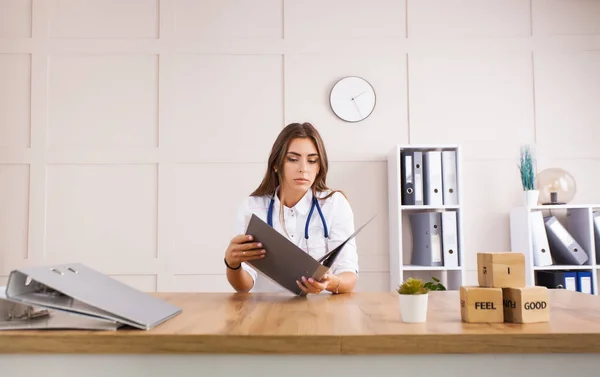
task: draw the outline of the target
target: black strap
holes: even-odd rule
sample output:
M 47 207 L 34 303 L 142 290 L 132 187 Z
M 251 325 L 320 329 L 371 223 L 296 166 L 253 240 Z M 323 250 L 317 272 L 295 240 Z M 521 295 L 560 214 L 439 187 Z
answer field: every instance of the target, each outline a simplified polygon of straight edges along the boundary
M 240 265 L 238 267 L 234 268 L 232 267 L 227 263 L 226 258 L 224 258 L 224 262 L 227 267 L 228 268 L 232 270 L 236 270 L 240 268 L 241 266 L 241 262 Z

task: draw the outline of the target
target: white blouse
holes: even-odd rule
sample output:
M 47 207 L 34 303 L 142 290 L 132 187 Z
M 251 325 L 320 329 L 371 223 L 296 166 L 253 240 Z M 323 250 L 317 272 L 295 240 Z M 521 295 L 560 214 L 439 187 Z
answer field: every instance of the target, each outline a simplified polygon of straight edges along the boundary
M 349 237 L 354 231 L 354 217 L 350 204 L 344 195 L 337 192 L 324 201 L 320 200 L 319 203 L 328 228 L 329 238 L 325 240 L 323 223 L 317 209 L 313 211 L 308 230 L 309 240 L 305 239 L 305 226 L 313 199 L 312 191 L 308 190 L 304 197 L 292 208 L 284 207 L 284 219 L 287 235 L 283 230 L 280 220 L 280 202 L 276 194 L 273 211 L 273 228 L 283 235 L 314 258 L 318 259 L 336 247 Z M 249 196 L 243 202 L 238 211 L 235 230 L 236 234 L 245 234 L 250 217 L 253 213 L 266 223 L 268 209 L 271 198 L 267 196 L 259 197 Z M 332 266 L 330 272 L 336 274 L 349 271 L 358 274 L 358 257 L 355 239 L 353 238 L 344 247 Z M 242 268 L 248 272 L 254 280 L 254 285 L 251 292 L 270 292 L 287 291 L 260 273 L 246 263 L 242 263 Z M 326 196 L 328 192 L 318 193 L 319 198 Z

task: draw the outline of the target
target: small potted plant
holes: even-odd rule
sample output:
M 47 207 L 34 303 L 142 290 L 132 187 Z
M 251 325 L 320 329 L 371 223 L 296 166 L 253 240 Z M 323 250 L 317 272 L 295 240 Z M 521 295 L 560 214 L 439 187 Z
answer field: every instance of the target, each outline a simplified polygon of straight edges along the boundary
M 421 323 L 426 321 L 429 291 L 441 291 L 446 289 L 440 282 L 439 280 L 432 276 L 433 282 L 428 282 L 424 284 L 421 279 L 409 278 L 401 284 L 397 290 L 399 295 L 401 315 L 403 322 L 412 323 Z
M 539 190 L 535 189 L 535 180 L 534 165 L 533 150 L 529 145 L 521 147 L 520 153 L 520 162 L 519 167 L 522 186 L 525 196 L 526 206 L 530 207 L 537 205 L 539 196 Z

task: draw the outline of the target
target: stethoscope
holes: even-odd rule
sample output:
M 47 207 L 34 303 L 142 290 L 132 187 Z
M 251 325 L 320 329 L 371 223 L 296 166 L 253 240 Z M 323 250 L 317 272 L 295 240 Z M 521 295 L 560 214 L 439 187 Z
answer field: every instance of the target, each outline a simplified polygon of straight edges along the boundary
M 304 237 L 306 241 L 307 249 L 308 251 L 308 237 L 309 239 L 308 230 L 309 226 L 311 217 L 315 208 L 316 207 L 321 219 L 323 225 L 324 233 L 324 237 L 328 240 L 328 230 L 326 222 L 320 206 L 316 197 L 313 197 L 312 203 L 305 226 L 305 233 Z M 270 201 L 267 217 L 267 222 L 269 226 L 273 227 L 273 220 L 272 222 L 274 203 L 274 196 Z M 328 244 L 326 241 L 326 247 L 328 250 Z

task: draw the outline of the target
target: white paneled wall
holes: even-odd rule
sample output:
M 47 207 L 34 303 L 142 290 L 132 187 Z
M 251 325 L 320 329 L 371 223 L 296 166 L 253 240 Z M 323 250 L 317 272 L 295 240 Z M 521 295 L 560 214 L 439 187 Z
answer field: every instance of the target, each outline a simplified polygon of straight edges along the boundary
M 535 35 L 548 36 L 587 35 L 596 35 L 600 34 L 600 2 L 593 0 L 571 0 L 567 1 L 559 0 L 532 0 L 532 28 Z
M 509 250 L 508 211 L 522 202 L 517 165 L 520 144 L 536 143 L 539 169 L 559 165 L 576 176 L 578 190 L 575 202 L 599 202 L 600 136 L 600 0 L 488 0 L 324 1 L 258 0 L 0 0 L 0 285 L 15 267 L 72 261 L 83 262 L 143 291 L 230 291 L 221 257 L 233 233 L 236 208 L 261 180 L 271 144 L 282 127 L 291 122 L 312 121 L 321 131 L 331 159 L 329 185 L 346 191 L 359 224 L 378 212 L 380 216 L 357 238 L 361 269 L 358 291 L 379 291 L 389 289 L 386 155 L 395 144 L 461 143 L 464 151 L 465 247 L 468 283 L 476 283 L 476 252 Z M 377 101 L 374 113 L 366 121 L 352 125 L 338 120 L 329 109 L 328 94 L 334 82 L 346 75 L 361 75 L 375 87 Z
M 519 146 L 534 139 L 534 115 L 531 61 L 531 53 L 509 48 L 486 47 L 467 47 L 454 52 L 444 48 L 434 48 L 420 49 L 409 57 L 410 134 L 412 143 L 433 144 L 451 144 L 460 139 L 463 149 L 463 159 L 510 159 L 519 154 Z M 498 134 L 489 130 L 502 130 L 503 136 L 499 143 Z
M 148 54 L 79 54 L 74 52 L 49 56 L 48 63 L 48 116 L 47 147 L 62 147 L 153 147 L 157 146 L 158 114 L 158 56 Z
M 408 136 L 408 111 L 406 90 L 399 87 L 398 83 L 406 83 L 406 54 L 392 51 L 390 53 L 374 54 L 343 53 L 295 54 L 286 55 L 285 73 L 286 71 L 285 88 L 286 123 L 308 119 L 318 127 L 327 148 L 328 156 L 333 160 L 354 161 L 385 160 L 391 146 L 390 140 L 406 141 Z M 334 80 L 342 76 L 354 75 L 359 72 L 374 86 L 376 94 L 376 108 L 369 118 L 358 125 L 352 125 L 338 120 L 329 108 L 329 92 Z
M 293 40 L 304 39 L 311 42 L 315 39 L 325 39 L 335 43 L 340 40 L 353 41 L 358 38 L 384 39 L 389 38 L 404 38 L 406 25 L 406 5 L 404 1 L 377 0 L 370 0 L 367 7 L 364 2 L 356 0 L 305 0 L 301 1 L 289 0 L 283 0 L 284 12 L 283 16 L 285 28 L 284 34 L 285 38 Z M 330 50 L 335 53 L 336 48 L 334 44 Z M 363 51 L 354 51 L 359 54 Z
M 568 159 L 577 158 L 600 158 L 600 150 L 597 145 L 600 140 L 600 109 L 598 105 L 600 101 L 600 49 L 595 50 L 559 52 L 555 53 L 540 53 L 536 55 L 534 63 L 536 79 L 536 122 L 538 133 L 538 142 L 545 153 L 544 157 Z M 600 11 L 597 20 L 600 25 Z
M 530 36 L 530 2 L 521 0 L 507 0 L 501 1 L 491 0 L 454 0 L 450 1 L 436 0 L 407 0 L 408 14 L 408 37 L 463 38 L 526 37 Z
M 0 3 L 0 38 L 29 38 L 32 34 L 32 1 L 28 0 L 23 1 L 17 0 L 2 0 Z
M 31 59 L 29 54 L 19 53 L 1 53 L 0 58 L 0 97 L 0 113 L 2 122 L 0 126 L 0 147 L 27 148 L 29 145 L 30 132 L 29 127 L 31 119 L 31 97 L 30 93 L 31 81 Z
M 159 38 L 159 0 L 98 0 L 92 1 L 70 0 L 45 0 L 39 1 L 33 0 L 35 6 L 42 1 L 48 8 L 49 37 L 54 38 L 113 38 L 117 39 L 132 38 Z
M 28 211 L 30 176 L 30 169 L 28 164 L 4 163 L 0 166 L 0 200 L 2 204 L 2 211 L 0 211 L 0 250 L 0 262 L 3 268 L 6 264 L 5 261 L 11 257 L 22 260 L 27 257 L 28 237 L 27 231 L 28 227 Z
M 200 38 L 208 38 L 212 39 L 231 38 L 280 39 L 283 35 L 283 2 L 279 0 L 246 1 L 242 0 L 172 0 L 167 2 L 161 1 L 165 7 L 171 9 L 176 20 L 173 25 L 175 37 L 179 39 Z
M 164 126 L 161 130 L 161 144 L 170 150 L 182 149 L 185 154 L 181 158 L 205 161 L 215 161 L 258 162 L 266 160 L 273 138 L 281 128 L 283 120 L 282 65 L 282 57 L 278 55 L 226 55 L 182 54 L 173 56 L 171 69 L 168 74 L 172 80 L 171 85 L 168 89 L 171 113 L 171 117 L 164 120 Z

